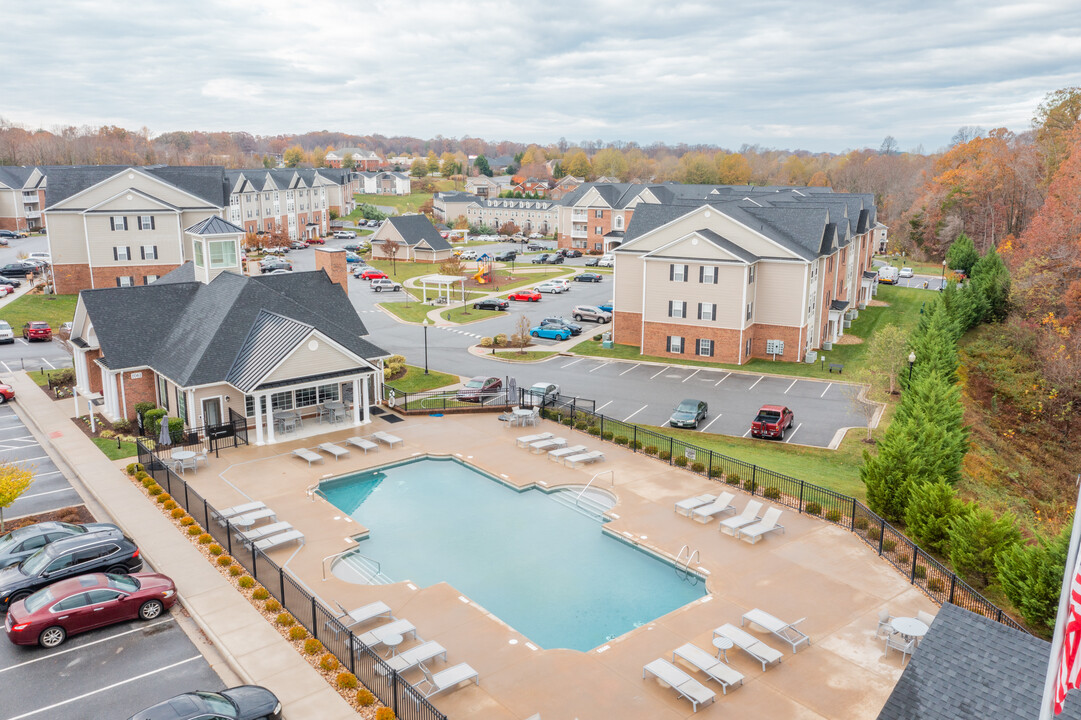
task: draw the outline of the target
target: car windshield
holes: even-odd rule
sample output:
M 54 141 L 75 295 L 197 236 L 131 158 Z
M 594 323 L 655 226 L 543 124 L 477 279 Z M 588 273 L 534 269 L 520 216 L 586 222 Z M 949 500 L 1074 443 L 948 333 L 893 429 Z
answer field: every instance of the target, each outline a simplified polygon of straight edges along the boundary
M 679 404 L 675 412 L 688 413 L 693 413 L 697 411 L 698 405 L 698 401 L 690 400 L 685 400 Z
M 114 589 L 129 593 L 133 593 L 138 590 L 141 586 L 138 579 L 127 575 L 123 575 L 107 573 L 106 576 L 109 586 Z
M 473 379 L 466 383 L 465 388 L 481 388 L 483 385 L 483 380 Z
M 22 573 L 28 576 L 35 576 L 40 574 L 53 559 L 53 557 L 47 553 L 47 547 L 41 549 L 25 559 L 18 566 Z
M 764 410 L 759 413 L 759 417 L 763 420 L 769 421 L 776 420 L 780 418 L 780 412 L 773 410 Z
M 237 707 L 227 698 L 216 693 L 204 692 L 195 692 L 194 695 L 202 699 L 206 704 L 211 712 L 218 714 L 223 714 L 227 717 L 235 718 L 237 715 Z
M 5 321 L 0 321 L 0 330 L 11 330 L 11 327 L 9 323 Z
M 46 588 L 33 594 L 25 599 L 25 607 L 28 613 L 33 613 L 52 602 L 55 598 L 50 588 Z

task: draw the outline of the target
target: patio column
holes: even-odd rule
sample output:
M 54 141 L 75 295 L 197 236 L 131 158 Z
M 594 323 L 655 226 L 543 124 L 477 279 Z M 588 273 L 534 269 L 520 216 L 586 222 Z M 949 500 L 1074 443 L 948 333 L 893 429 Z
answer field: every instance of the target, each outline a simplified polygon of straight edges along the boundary
M 254 401 L 256 440 L 256 445 L 264 445 L 261 405 L 261 396 L 253 395 Z
M 274 432 L 274 428 L 273 411 L 271 395 L 269 393 L 265 396 L 267 399 L 267 410 L 266 414 L 267 434 L 267 444 L 273 444 L 276 442 Z
M 357 426 L 361 424 L 361 419 L 360 410 L 362 398 L 361 399 L 359 379 L 353 378 L 352 383 L 353 411 L 353 425 Z
M 361 383 L 361 388 L 363 404 L 363 423 L 366 424 L 370 423 L 370 405 L 369 382 L 370 375 L 364 377 Z

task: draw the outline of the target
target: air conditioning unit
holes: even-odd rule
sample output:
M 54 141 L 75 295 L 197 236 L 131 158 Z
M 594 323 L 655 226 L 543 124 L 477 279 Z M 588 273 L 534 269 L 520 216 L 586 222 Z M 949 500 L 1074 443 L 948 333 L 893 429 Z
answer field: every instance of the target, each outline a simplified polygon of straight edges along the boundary
M 809 364 L 814 364 L 817 360 L 817 351 L 811 350 L 806 353 L 805 358 L 805 362 Z
M 832 342 L 826 341 L 825 340 L 822 344 L 822 350 L 827 351 L 831 351 L 832 349 Z

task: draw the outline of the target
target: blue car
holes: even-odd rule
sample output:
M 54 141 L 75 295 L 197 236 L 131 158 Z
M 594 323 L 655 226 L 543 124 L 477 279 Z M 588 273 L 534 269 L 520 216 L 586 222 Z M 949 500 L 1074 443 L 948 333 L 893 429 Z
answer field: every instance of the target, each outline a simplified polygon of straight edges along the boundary
M 546 325 L 534 326 L 530 331 L 531 337 L 538 337 L 550 339 L 554 339 L 562 341 L 570 338 L 571 334 L 570 330 L 564 326 Z
M 607 303 L 601 304 L 596 307 L 602 310 L 611 313 L 613 312 L 613 305 L 612 301 Z
M 360 263 L 364 262 L 360 255 L 350 251 L 346 251 L 346 259 L 347 263 Z

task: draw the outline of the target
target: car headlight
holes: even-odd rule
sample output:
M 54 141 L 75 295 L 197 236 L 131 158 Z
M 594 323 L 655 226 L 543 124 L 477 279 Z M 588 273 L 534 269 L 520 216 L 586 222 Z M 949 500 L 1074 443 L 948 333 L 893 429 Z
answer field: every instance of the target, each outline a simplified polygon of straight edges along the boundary
M 277 715 L 282 711 L 282 705 L 279 700 L 274 709 L 272 714 Z
M 168 591 L 163 591 L 162 594 L 164 598 L 168 598 L 172 597 L 175 593 L 175 590 L 166 590 Z

